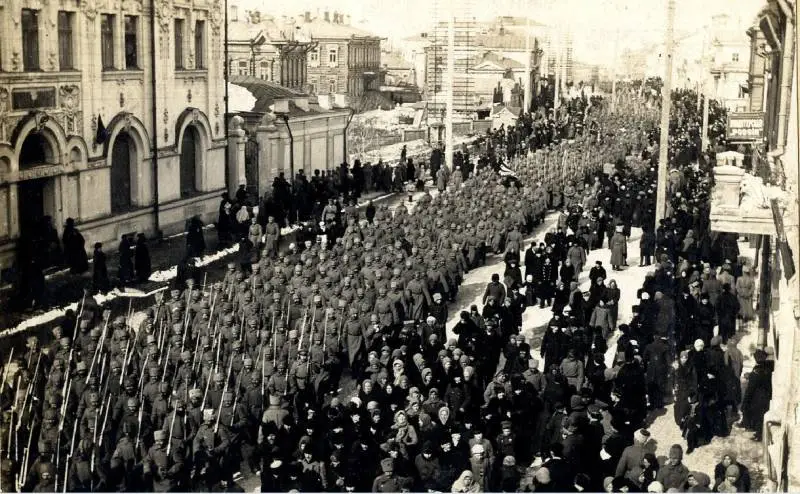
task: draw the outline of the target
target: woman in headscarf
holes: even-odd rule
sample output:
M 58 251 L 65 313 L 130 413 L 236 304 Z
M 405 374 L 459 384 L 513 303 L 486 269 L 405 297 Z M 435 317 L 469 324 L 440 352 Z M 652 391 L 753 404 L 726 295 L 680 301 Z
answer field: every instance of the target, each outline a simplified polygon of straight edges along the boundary
M 456 481 L 452 484 L 451 492 L 456 493 L 475 493 L 482 492 L 479 485 L 474 482 L 474 476 L 470 470 L 464 470 Z

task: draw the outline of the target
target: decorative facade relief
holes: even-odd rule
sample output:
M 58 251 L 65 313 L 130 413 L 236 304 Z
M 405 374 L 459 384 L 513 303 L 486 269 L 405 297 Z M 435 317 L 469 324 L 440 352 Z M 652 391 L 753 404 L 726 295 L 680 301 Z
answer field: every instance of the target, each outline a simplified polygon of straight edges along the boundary
M 0 87 L 0 142 L 8 142 L 10 135 L 9 129 L 13 127 L 10 126 L 10 118 L 9 114 L 10 108 L 10 93 L 6 88 Z
M 59 95 L 60 107 L 62 111 L 63 126 L 67 134 L 80 134 L 80 127 L 79 123 L 80 119 L 80 88 L 76 85 L 68 85 L 59 87 Z
M 81 0 L 81 9 L 88 20 L 94 20 L 101 9 L 100 0 Z
M 215 36 L 219 36 L 221 27 L 224 21 L 222 9 L 220 0 L 211 0 L 213 4 L 209 12 L 209 18 L 211 26 L 212 32 Z

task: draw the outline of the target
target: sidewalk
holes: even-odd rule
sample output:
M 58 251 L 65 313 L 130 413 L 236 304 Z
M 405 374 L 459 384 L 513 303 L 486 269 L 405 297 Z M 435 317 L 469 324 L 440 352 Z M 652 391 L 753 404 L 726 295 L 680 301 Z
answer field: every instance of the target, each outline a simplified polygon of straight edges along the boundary
M 90 270 L 81 275 L 72 275 L 66 268 L 46 276 L 46 298 L 49 310 L 30 310 L 22 312 L 0 310 L 0 338 L 23 329 L 28 329 L 54 321 L 60 317 L 71 304 L 77 306 L 83 295 L 83 287 L 90 287 L 92 282 L 92 269 L 90 264 Z M 148 242 L 153 270 L 149 284 L 164 283 L 175 277 L 176 265 L 183 260 L 186 251 L 185 234 L 179 234 L 164 239 L 160 242 L 153 240 Z M 219 249 L 216 231 L 212 224 L 203 229 L 207 248 L 204 256 L 198 264 L 212 272 L 216 265 L 224 265 L 238 250 L 238 244 L 223 251 Z M 116 279 L 119 266 L 119 253 L 114 250 L 117 246 L 107 246 L 106 252 L 109 275 L 112 281 Z M 364 207 L 370 199 L 378 203 L 391 202 L 395 194 L 382 192 L 370 192 L 362 196 L 359 207 Z M 0 307 L 7 307 L 12 293 L 11 286 L 0 287 Z M 289 242 L 297 228 L 282 228 L 284 242 Z M 116 297 L 112 292 L 106 296 L 97 295 L 98 303 L 107 301 Z

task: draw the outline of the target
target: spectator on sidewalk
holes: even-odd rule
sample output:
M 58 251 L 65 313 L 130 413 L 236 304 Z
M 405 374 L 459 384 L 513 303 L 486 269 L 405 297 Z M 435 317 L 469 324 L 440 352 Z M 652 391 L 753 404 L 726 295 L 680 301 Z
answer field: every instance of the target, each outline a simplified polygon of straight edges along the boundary
M 93 261 L 93 287 L 95 292 L 105 294 L 110 288 L 110 282 L 106 262 L 106 256 L 102 249 L 102 243 L 98 242 L 94 244 Z
M 72 218 L 68 218 L 65 223 L 64 231 L 62 237 L 65 261 L 69 267 L 72 274 L 82 274 L 88 270 L 88 259 L 85 247 L 85 239 L 75 226 L 75 220 Z
M 124 287 L 134 280 L 134 262 L 135 246 L 132 242 L 128 234 L 123 234 L 119 246 L 119 264 L 118 277 L 120 286 Z
M 753 441 L 760 441 L 762 437 L 763 417 L 769 409 L 772 396 L 772 380 L 773 364 L 767 360 L 767 353 L 761 349 L 757 349 L 754 354 L 756 364 L 749 376 L 742 402 L 743 426 L 747 429 L 754 432 Z
M 135 266 L 136 278 L 139 283 L 141 283 L 148 280 L 151 274 L 152 269 L 151 266 L 151 260 L 146 238 L 142 232 L 137 235 L 137 240 L 135 248 Z
M 204 254 L 206 246 L 203 231 L 203 224 L 198 216 L 194 216 L 188 221 L 187 230 L 187 236 L 186 240 L 187 246 L 187 256 L 192 257 L 199 257 Z

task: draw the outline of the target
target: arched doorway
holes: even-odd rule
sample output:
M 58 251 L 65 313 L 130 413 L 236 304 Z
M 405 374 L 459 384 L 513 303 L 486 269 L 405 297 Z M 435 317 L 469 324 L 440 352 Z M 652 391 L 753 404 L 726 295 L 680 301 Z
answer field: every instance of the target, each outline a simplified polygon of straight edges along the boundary
M 111 206 L 112 213 L 119 213 L 130 209 L 132 203 L 131 198 L 131 165 L 136 163 L 136 148 L 129 133 L 122 131 L 116 137 L 112 149 L 110 174 Z
M 48 233 L 43 219 L 47 216 L 53 218 L 57 210 L 55 192 L 55 178 L 51 177 L 24 180 L 19 182 L 17 191 L 18 201 L 18 213 L 20 232 L 20 236 L 27 239 L 43 239 Z M 20 172 L 43 166 L 51 166 L 57 164 L 56 155 L 50 141 L 40 133 L 31 133 L 25 138 L 20 149 L 19 164 Z M 48 236 L 53 236 L 51 229 Z
M 201 140 L 197 130 L 193 125 L 188 125 L 184 131 L 181 143 L 180 166 L 180 185 L 181 197 L 185 197 L 193 195 L 197 192 L 196 179 L 196 172 L 198 160 L 202 157 L 202 151 L 200 147 Z

